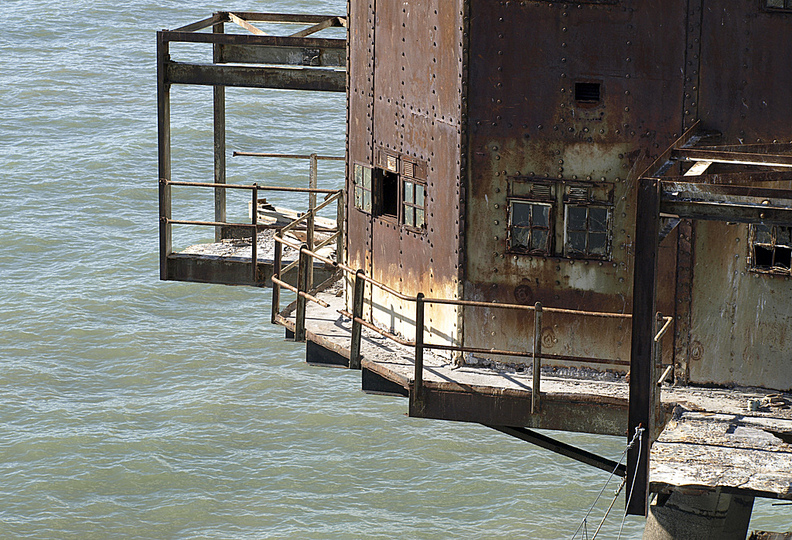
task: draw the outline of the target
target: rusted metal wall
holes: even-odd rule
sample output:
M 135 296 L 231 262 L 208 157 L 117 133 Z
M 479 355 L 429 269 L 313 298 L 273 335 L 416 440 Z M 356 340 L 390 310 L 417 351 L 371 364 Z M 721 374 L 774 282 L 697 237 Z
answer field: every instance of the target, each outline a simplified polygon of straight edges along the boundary
M 351 0 L 348 4 L 348 61 L 347 154 L 347 202 L 346 216 L 347 264 L 353 268 L 361 269 L 369 275 L 371 270 L 371 225 L 369 216 L 354 209 L 353 183 L 354 163 L 373 163 L 373 147 L 374 73 L 374 0 Z M 347 275 L 347 310 L 352 311 L 351 277 Z M 370 292 L 368 290 L 366 306 L 370 306 Z
M 406 227 L 401 219 L 367 214 L 355 208 L 353 196 L 348 204 L 350 261 L 360 265 L 364 260 L 364 245 L 370 249 L 370 276 L 410 296 L 422 291 L 428 297 L 454 298 L 459 296 L 459 233 L 461 186 L 462 105 L 462 1 L 374 0 L 367 2 L 352 0 L 351 5 L 351 58 L 349 184 L 352 188 L 352 164 L 359 163 L 377 167 L 379 155 L 390 155 L 401 162 L 411 160 L 425 166 L 426 196 L 426 226 L 423 232 Z M 373 319 L 391 330 L 412 338 L 414 331 L 413 306 L 375 289 L 371 297 Z M 437 342 L 455 341 L 458 327 L 458 311 L 451 307 L 427 306 L 426 323 Z M 355 59 L 364 59 L 373 80 L 363 80 L 367 75 L 355 72 Z M 368 17 L 358 15 L 367 9 Z M 363 85 L 372 95 L 360 90 Z
M 768 11 L 762 6 L 768 4 L 768 0 L 705 0 L 701 23 L 701 52 L 698 113 L 706 127 L 723 133 L 725 142 L 737 144 L 763 142 L 772 142 L 774 138 L 788 143 L 792 138 L 792 60 L 789 53 L 792 42 L 792 12 Z
M 648 163 L 680 134 L 682 123 L 683 79 L 680 72 L 685 56 L 686 0 L 658 0 L 567 3 L 543 1 L 470 1 L 470 69 L 469 142 L 471 166 L 468 181 L 465 247 L 465 298 L 545 305 L 576 309 L 628 312 L 631 305 L 632 245 L 635 223 L 634 181 Z M 507 241 L 509 198 L 515 181 L 540 181 L 557 186 L 556 211 L 562 211 L 561 191 L 577 186 L 603 191 L 612 215 L 610 255 L 599 261 L 563 257 L 564 233 L 556 228 L 551 255 L 513 253 Z M 579 318 L 558 315 L 547 318 L 542 334 L 545 352 L 625 360 L 629 358 L 630 324 L 624 320 Z M 471 308 L 465 312 L 465 326 L 479 331 L 465 333 L 465 343 L 476 347 L 529 348 L 525 321 L 516 316 Z M 676 239 L 670 236 L 661 246 L 660 310 L 670 314 L 673 309 Z M 593 104 L 576 100 L 576 82 L 599 85 L 599 101 Z
M 716 222 L 697 222 L 693 242 L 693 279 L 688 374 L 691 383 L 747 385 L 781 389 L 792 389 L 792 334 L 788 331 L 792 318 L 789 299 L 792 287 L 789 276 L 750 271 L 749 226 Z M 792 140 L 792 64 L 789 52 L 792 48 L 792 13 L 764 10 L 766 3 L 749 0 L 706 0 L 701 15 L 700 77 L 697 92 L 697 112 L 706 128 L 721 131 L 724 144 L 744 144 Z M 790 184 L 775 182 L 764 186 L 788 189 Z

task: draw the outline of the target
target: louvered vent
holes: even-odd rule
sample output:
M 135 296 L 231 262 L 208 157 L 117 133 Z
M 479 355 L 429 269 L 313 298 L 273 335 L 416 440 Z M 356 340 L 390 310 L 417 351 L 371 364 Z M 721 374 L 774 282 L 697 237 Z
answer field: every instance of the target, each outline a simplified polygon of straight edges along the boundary
M 531 194 L 536 197 L 543 198 L 550 198 L 552 195 L 552 191 L 550 185 L 534 184 L 531 190 Z
M 589 189 L 584 187 L 570 187 L 568 190 L 568 200 L 576 202 L 586 202 L 589 198 Z

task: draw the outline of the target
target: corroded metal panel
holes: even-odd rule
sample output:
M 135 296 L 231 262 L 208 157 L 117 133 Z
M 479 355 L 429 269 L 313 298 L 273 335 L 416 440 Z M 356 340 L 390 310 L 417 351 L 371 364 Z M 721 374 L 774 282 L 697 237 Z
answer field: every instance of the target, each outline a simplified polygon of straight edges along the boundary
M 385 212 L 373 212 L 371 235 L 372 277 L 410 297 L 422 291 L 427 297 L 454 298 L 459 295 L 460 221 L 462 124 L 462 66 L 463 2 L 377 0 L 376 5 L 373 128 L 374 153 L 370 166 L 398 174 L 398 206 Z M 414 303 L 401 300 L 382 291 L 375 291 L 372 297 L 373 317 L 376 322 L 411 339 L 414 335 Z M 443 343 L 455 342 L 458 330 L 458 310 L 454 307 L 427 305 L 427 339 Z M 414 174 L 421 184 L 425 202 L 424 226 L 410 222 L 404 202 L 408 196 L 402 180 Z
M 346 229 L 347 247 L 347 263 L 350 267 L 370 273 L 371 215 L 355 208 L 354 185 L 355 164 L 370 164 L 373 159 L 373 118 L 374 96 L 373 75 L 374 65 L 374 0 L 350 0 L 349 5 L 348 30 L 349 34 L 348 52 L 349 56 L 348 74 L 347 135 L 347 188 Z M 352 277 L 347 276 L 347 298 L 350 303 L 346 308 L 352 312 L 351 298 Z M 370 289 L 367 288 L 367 296 L 369 300 L 366 305 L 370 305 Z
M 714 222 L 698 222 L 695 243 L 696 262 L 693 289 L 690 359 L 690 382 L 704 384 L 732 384 L 780 389 L 792 389 L 792 371 L 789 367 L 792 356 L 792 315 L 789 308 L 789 299 L 792 294 L 792 282 L 788 276 L 752 272 L 749 267 L 748 226 Z
M 692 255 L 689 262 L 694 270 L 691 298 L 688 353 L 686 359 L 690 383 L 752 385 L 781 389 L 792 389 L 792 372 L 788 369 L 792 339 L 787 330 L 790 323 L 789 299 L 792 288 L 789 276 L 751 271 L 749 226 L 710 222 L 697 222 L 692 240 Z M 701 18 L 700 73 L 697 91 L 690 99 L 698 97 L 697 111 L 706 128 L 721 131 L 723 142 L 738 145 L 760 142 L 787 141 L 792 138 L 792 74 L 788 52 L 792 46 L 792 13 L 764 9 L 768 3 L 749 0 L 707 0 Z M 775 182 L 759 185 L 788 189 L 787 182 Z
M 767 1 L 745 0 L 706 0 L 702 20 L 700 81 L 699 88 L 699 115 L 707 123 L 706 127 L 722 132 L 726 141 L 734 143 L 768 142 L 774 139 L 789 141 L 792 137 L 792 110 L 789 106 L 792 99 L 792 65 L 789 52 L 792 45 L 792 13 L 766 10 Z
M 469 135 L 471 168 L 466 203 L 466 298 L 530 304 L 539 301 L 548 306 L 625 313 L 630 312 L 635 218 L 635 181 L 644 168 L 679 135 L 682 122 L 683 85 L 679 72 L 685 57 L 686 1 L 665 1 L 570 4 L 544 1 L 492 3 L 476 0 L 471 2 Z M 544 324 L 543 350 L 554 353 L 624 360 L 629 358 L 630 321 L 556 315 Z M 608 250 L 607 256 L 569 258 L 565 234 L 568 197 L 583 189 L 609 211 Z M 555 227 L 544 253 L 531 253 L 514 249 L 509 231 L 513 200 L 536 200 L 533 192 L 514 187 L 534 183 L 546 186 Z M 473 308 L 465 311 L 466 325 L 486 331 L 465 334 L 465 344 L 480 347 L 530 346 L 520 317 Z M 661 247 L 660 310 L 672 314 L 676 248 L 674 239 L 667 239 Z M 670 362 L 672 347 L 667 346 L 664 356 Z

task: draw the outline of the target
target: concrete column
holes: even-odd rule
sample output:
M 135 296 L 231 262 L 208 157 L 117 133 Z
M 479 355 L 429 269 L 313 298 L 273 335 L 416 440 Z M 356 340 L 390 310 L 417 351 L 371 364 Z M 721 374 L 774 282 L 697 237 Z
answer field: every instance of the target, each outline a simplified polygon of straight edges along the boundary
M 670 495 L 662 494 L 656 496 L 649 509 L 643 540 L 746 540 L 754 498 L 723 493 L 718 490 L 709 491 L 675 490 Z

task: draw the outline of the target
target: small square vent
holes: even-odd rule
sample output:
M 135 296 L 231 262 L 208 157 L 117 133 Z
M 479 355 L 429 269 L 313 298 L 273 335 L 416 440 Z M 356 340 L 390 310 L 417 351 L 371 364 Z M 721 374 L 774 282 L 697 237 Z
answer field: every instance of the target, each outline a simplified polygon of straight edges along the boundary
M 601 83 L 579 82 L 574 85 L 574 98 L 577 103 L 584 104 L 596 104 L 600 102 L 601 98 Z

